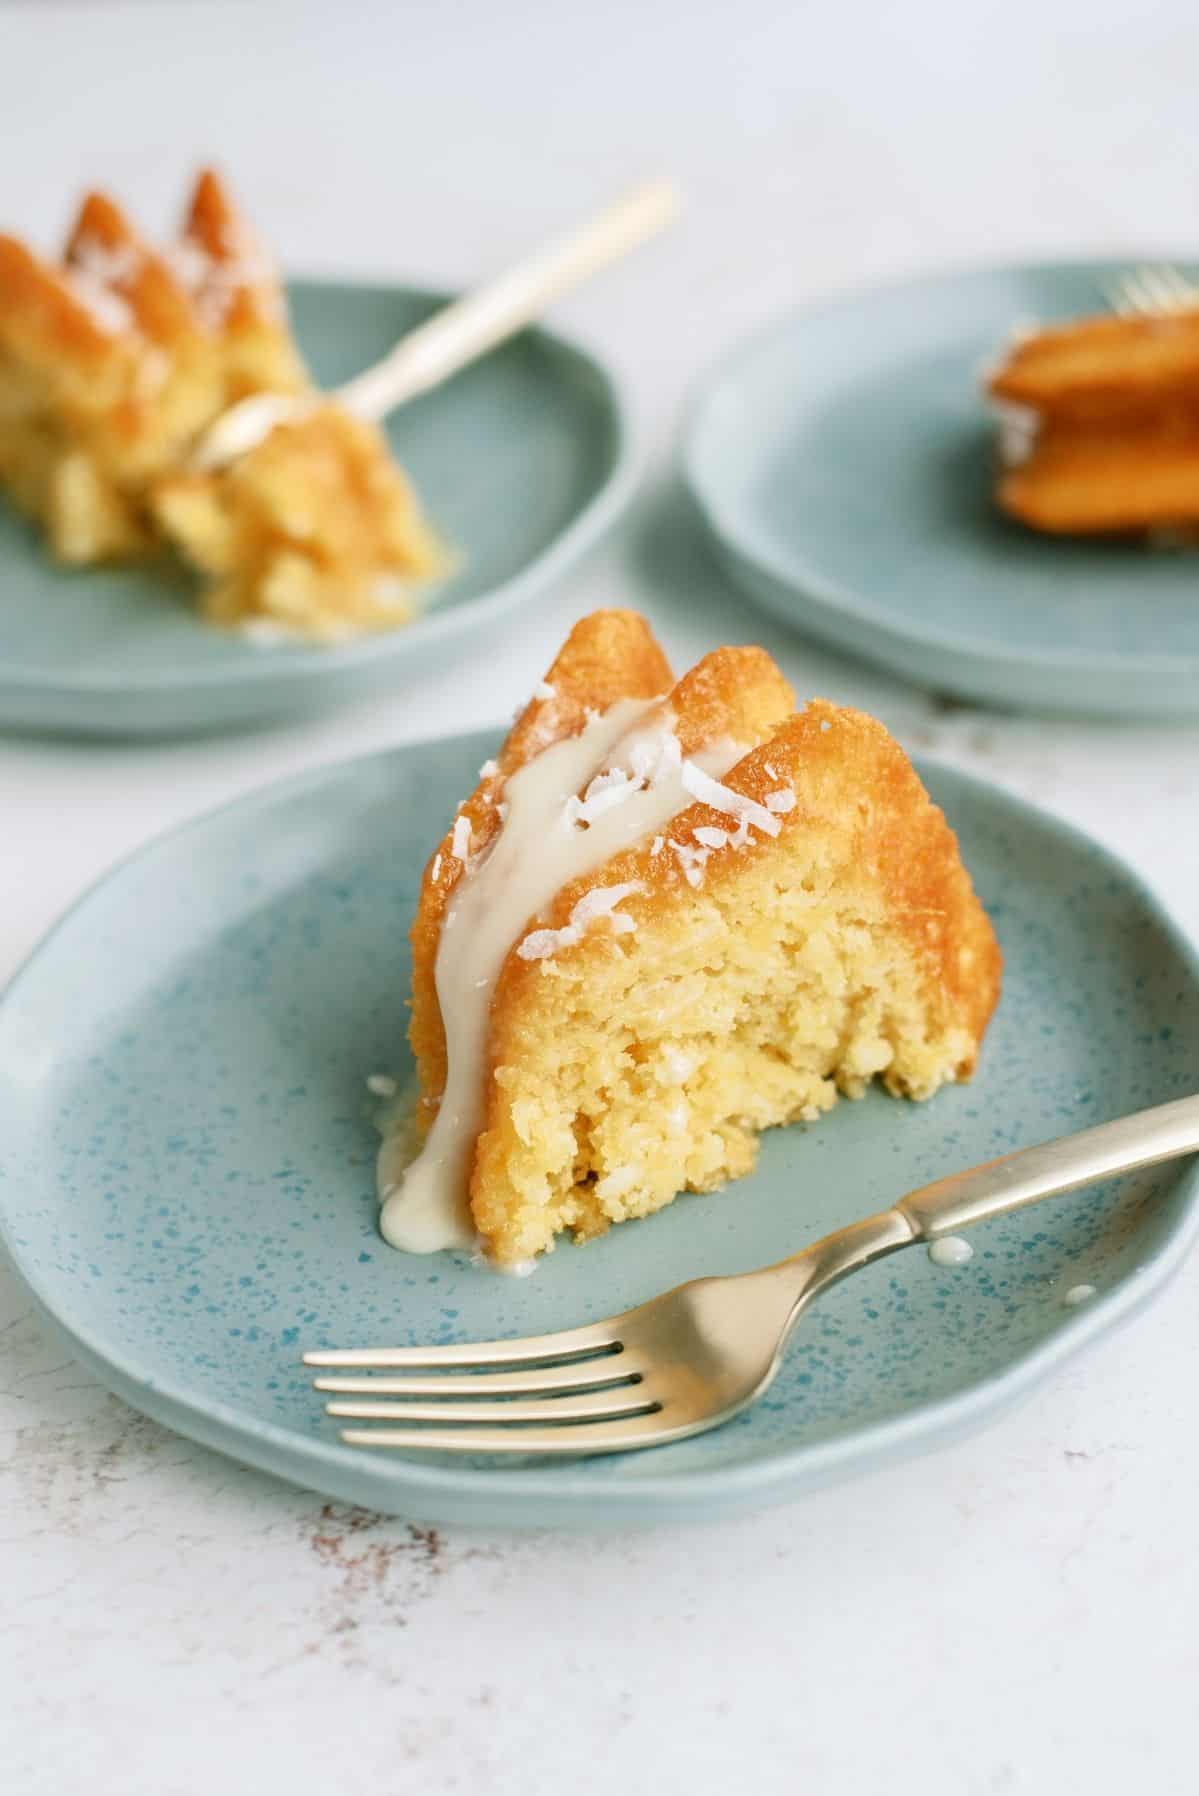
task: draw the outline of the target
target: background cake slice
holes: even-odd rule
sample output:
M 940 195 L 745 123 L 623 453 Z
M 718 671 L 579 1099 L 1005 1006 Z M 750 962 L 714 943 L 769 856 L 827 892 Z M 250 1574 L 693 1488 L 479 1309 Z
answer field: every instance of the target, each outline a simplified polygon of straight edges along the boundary
M 58 558 L 75 563 L 124 558 L 162 548 L 151 510 L 155 486 L 182 467 L 199 436 L 234 401 L 257 389 L 301 391 L 309 382 L 289 332 L 281 289 L 260 251 L 250 254 L 250 232 L 220 179 L 206 170 L 197 181 L 182 242 L 160 254 L 143 239 L 119 205 L 102 191 L 85 196 L 59 262 L 44 262 L 14 238 L 0 238 L 0 480 L 42 524 Z M 206 247 L 192 240 L 203 221 Z
M 1199 522 L 1199 310 L 1159 316 L 1104 316 L 1080 320 L 1020 336 L 987 379 L 987 392 L 999 409 L 1002 429 L 997 496 L 1001 508 L 1031 527 L 1049 533 L 1094 535 L 1194 529 Z
M 708 1191 L 751 1168 L 762 1128 L 821 1115 L 841 1093 L 859 1097 L 876 1075 L 895 1093 L 918 1099 L 971 1072 L 1000 987 L 1000 953 L 949 829 L 900 747 L 874 719 L 816 700 L 797 716 L 785 681 L 761 650 L 723 650 L 703 661 L 662 700 L 613 721 L 607 746 L 587 742 L 624 704 L 615 670 L 590 721 L 572 737 L 528 711 L 429 865 L 413 935 L 416 963 L 412 1036 L 421 1083 L 425 1153 L 387 1195 L 382 1226 L 398 1246 L 438 1246 L 436 1198 L 457 1182 L 457 1244 L 476 1234 L 497 1264 L 518 1265 L 550 1247 L 563 1229 L 583 1240 L 670 1203 L 681 1191 Z M 550 863 L 573 831 L 584 837 L 624 809 L 628 838 L 526 908 L 519 842 L 538 841 Z M 455 1025 L 479 932 L 499 928 L 497 962 L 473 1038 Z M 645 688 L 661 676 L 644 627 L 626 614 L 602 614 L 577 628 L 574 647 L 616 629 L 642 644 Z M 658 803 L 654 826 L 638 831 L 636 807 Z M 552 745 L 564 772 L 537 767 Z M 622 788 L 636 769 L 650 770 L 630 796 Z M 455 1041 L 467 1040 L 467 1061 L 455 1067 Z
M 96 191 L 86 196 L 59 262 L 44 262 L 14 238 L 0 238 L 0 484 L 43 528 L 55 557 L 74 565 L 174 551 L 208 579 L 201 605 L 210 620 L 266 637 L 278 634 L 326 640 L 392 627 L 412 618 L 417 589 L 452 566 L 381 430 L 314 393 L 311 408 L 219 473 L 196 472 L 193 454 L 210 426 L 237 401 L 260 392 L 303 394 L 312 386 L 289 327 L 284 290 L 271 261 L 217 173 L 205 169 L 195 182 L 178 239 L 160 251 L 148 245 L 113 198 Z

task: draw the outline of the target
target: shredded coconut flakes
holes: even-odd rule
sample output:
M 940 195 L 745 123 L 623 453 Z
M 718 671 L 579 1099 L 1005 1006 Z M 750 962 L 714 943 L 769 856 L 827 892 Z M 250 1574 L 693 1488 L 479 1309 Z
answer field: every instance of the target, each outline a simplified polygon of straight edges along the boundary
M 697 889 L 702 882 L 704 869 L 711 851 L 707 848 L 697 848 L 670 839 L 670 846 L 676 855 L 688 884 Z
M 120 336 L 134 324 L 134 314 L 125 299 L 84 267 L 75 267 L 67 270 L 62 277 L 73 296 L 86 311 L 91 319 L 106 335 Z
M 518 957 L 528 960 L 543 960 L 549 958 L 558 950 L 576 945 L 582 939 L 591 923 L 602 917 L 607 917 L 615 934 L 631 933 L 636 927 L 635 919 L 615 909 L 626 897 L 646 890 L 640 882 L 629 882 L 609 887 L 596 888 L 584 895 L 573 907 L 568 923 L 559 929 L 544 929 L 531 932 L 517 947 Z
M 130 279 L 139 271 L 143 258 L 136 245 L 129 243 L 108 246 L 95 236 L 85 233 L 72 246 L 69 265 L 82 271 L 106 285 L 113 285 Z
M 684 761 L 682 768 L 682 781 L 684 788 L 691 796 L 742 823 L 751 823 L 773 837 L 779 834 L 781 826 L 777 818 L 765 807 L 746 795 L 738 793 L 708 775 L 692 761 Z
M 589 782 L 582 799 L 572 795 L 566 802 L 565 811 L 567 822 L 572 825 L 582 823 L 589 825 L 606 812 L 616 807 L 644 787 L 644 780 L 632 776 L 622 768 L 617 767 L 599 773 Z
M 459 814 L 453 828 L 450 853 L 465 865 L 469 855 L 471 840 L 471 826 L 468 817 Z
M 713 826 L 700 826 L 693 831 L 696 840 L 704 847 L 710 849 L 718 849 L 724 847 L 730 839 L 730 832 Z

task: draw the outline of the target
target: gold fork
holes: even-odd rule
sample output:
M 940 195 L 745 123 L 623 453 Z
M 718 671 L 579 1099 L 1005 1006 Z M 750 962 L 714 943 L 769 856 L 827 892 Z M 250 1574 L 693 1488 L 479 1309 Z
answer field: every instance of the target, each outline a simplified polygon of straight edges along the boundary
M 1199 287 L 1175 267 L 1168 265 L 1142 267 L 1124 275 L 1115 284 L 1110 295 L 1112 306 L 1117 313 L 1128 316 L 1155 317 L 1167 316 L 1199 308 Z
M 718 1426 L 761 1396 L 776 1376 L 787 1341 L 802 1311 L 832 1283 L 879 1258 L 1073 1189 L 1199 1150 L 1199 1094 L 994 1160 L 915 1190 L 891 1208 L 840 1230 L 776 1265 L 746 1274 L 698 1279 L 605 1321 L 551 1334 L 473 1344 L 307 1352 L 306 1366 L 356 1372 L 316 1378 L 315 1388 L 338 1395 L 325 1407 L 334 1418 L 404 1425 L 344 1429 L 341 1438 L 350 1445 L 411 1450 L 553 1456 L 619 1452 L 661 1445 Z

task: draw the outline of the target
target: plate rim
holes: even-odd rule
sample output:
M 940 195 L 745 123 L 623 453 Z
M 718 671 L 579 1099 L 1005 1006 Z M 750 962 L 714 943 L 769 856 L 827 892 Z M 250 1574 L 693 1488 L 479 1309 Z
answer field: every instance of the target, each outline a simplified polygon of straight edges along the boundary
M 149 694 L 160 697 L 214 687 L 279 686 L 322 679 L 399 658 L 407 645 L 420 652 L 451 636 L 468 620 L 472 627 L 498 619 L 550 583 L 605 533 L 629 503 L 641 481 L 645 460 L 644 433 L 627 377 L 581 337 L 534 322 L 519 334 L 537 337 L 597 381 L 612 434 L 610 464 L 592 495 L 548 545 L 507 579 L 477 597 L 441 611 L 436 602 L 405 627 L 361 636 L 348 643 L 325 646 L 299 643 L 295 658 L 272 659 L 259 647 L 250 643 L 251 655 L 229 667 L 191 667 L 184 675 L 171 668 L 150 675 L 93 673 L 84 668 L 67 676 L 51 665 L 7 663 L 0 671 L 0 693 L 52 696 L 56 699 Z M 296 289 L 388 291 L 437 305 L 448 304 L 466 291 L 384 278 L 290 275 L 285 278 L 289 298 Z
M 775 1501 L 899 1457 L 945 1445 L 1019 1399 L 1091 1342 L 1133 1316 L 1170 1281 L 1199 1237 L 1199 1163 L 1199 1156 L 1179 1172 L 1179 1217 L 1137 1268 L 1086 1306 L 1063 1316 L 1053 1335 L 967 1388 L 822 1441 L 794 1444 L 754 1461 L 595 1483 L 586 1469 L 556 1467 L 553 1484 L 544 1481 L 542 1468 L 468 1467 L 353 1449 L 316 1432 L 306 1435 L 216 1398 L 198 1398 L 187 1386 L 158 1378 L 138 1354 L 110 1348 L 86 1323 L 61 1310 L 15 1240 L 0 1167 L 0 1248 L 43 1315 L 105 1386 L 175 1431 L 274 1475 L 356 1502 L 369 1484 L 374 1505 L 409 1514 L 422 1497 L 447 1498 L 463 1512 L 485 1498 L 487 1525 L 587 1527 L 697 1518 L 716 1511 Z M 402 753 L 496 739 L 505 726 L 412 741 L 335 760 L 263 784 L 173 825 L 130 851 L 93 881 L 53 924 L 0 992 L 0 1045 L 24 994 L 89 907 L 145 859 L 169 852 L 194 832 L 241 813 L 249 815 Z M 999 785 L 933 757 L 919 757 L 917 771 L 933 770 L 968 799 L 976 794 L 1006 811 L 1013 823 L 1047 827 L 1071 846 L 1096 858 L 1104 872 L 1119 878 L 1163 936 L 1199 991 L 1199 949 L 1140 875 L 1116 851 L 1068 821 Z M 0 1124 L 17 1094 L 8 1078 L 0 1076 Z M 590 1504 L 603 1512 L 579 1515 Z
M 729 519 L 729 508 L 702 469 L 702 437 L 711 430 L 711 414 L 725 388 L 742 366 L 799 327 L 848 310 L 854 304 L 868 306 L 927 288 L 1022 275 L 1043 276 L 1136 266 L 1153 258 L 1141 253 L 1124 258 L 1098 255 L 951 265 L 862 287 L 847 287 L 792 307 L 758 325 L 723 352 L 694 382 L 684 403 L 679 439 L 684 484 L 706 528 L 719 546 L 758 574 L 832 617 L 841 616 L 916 648 L 928 648 L 1001 664 L 1013 671 L 1054 669 L 1109 677 L 1130 670 L 1142 677 L 1199 677 L 1199 653 L 1164 656 L 1146 652 L 1100 651 L 1052 647 L 1025 652 L 1002 640 L 962 633 L 951 636 L 903 619 L 815 569 L 800 548 L 793 557 L 783 557 L 741 521 Z M 1190 267 L 1193 257 L 1175 256 L 1158 259 Z M 792 619 L 792 628 L 802 629 L 802 620 Z

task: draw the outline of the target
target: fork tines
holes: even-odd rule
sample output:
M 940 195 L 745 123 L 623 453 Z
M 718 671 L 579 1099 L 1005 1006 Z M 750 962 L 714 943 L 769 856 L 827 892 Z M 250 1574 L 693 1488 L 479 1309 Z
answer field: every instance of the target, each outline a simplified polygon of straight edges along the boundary
M 587 1452 L 630 1442 L 628 1432 L 655 1417 L 660 1405 L 643 1389 L 644 1367 L 606 1324 L 517 1340 L 424 1347 L 332 1350 L 305 1353 L 304 1364 L 317 1368 L 348 1368 L 347 1374 L 325 1372 L 314 1380 L 314 1389 L 337 1396 L 325 1406 L 334 1419 L 404 1424 L 399 1428 L 342 1429 L 346 1444 L 450 1451 Z M 411 1376 L 408 1368 L 432 1375 Z
M 1156 267 L 1143 267 L 1121 277 L 1113 290 L 1112 299 L 1115 309 L 1122 314 L 1145 317 L 1162 317 L 1199 308 L 1199 287 L 1178 269 L 1167 264 Z

